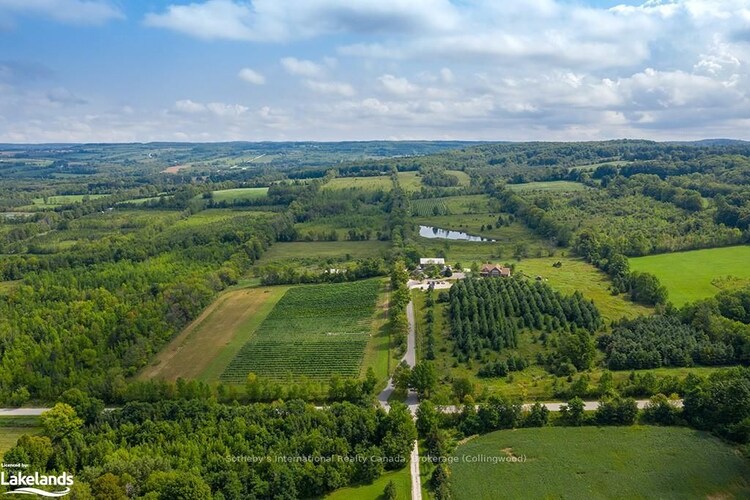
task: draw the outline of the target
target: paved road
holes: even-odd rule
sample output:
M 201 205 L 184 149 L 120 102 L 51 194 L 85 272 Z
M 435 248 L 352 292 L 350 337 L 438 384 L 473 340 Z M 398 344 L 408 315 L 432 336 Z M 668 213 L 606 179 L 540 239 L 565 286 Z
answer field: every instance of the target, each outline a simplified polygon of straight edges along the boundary
M 39 416 L 44 412 L 49 410 L 51 408 L 0 408 L 0 416 L 4 417 L 21 416 Z

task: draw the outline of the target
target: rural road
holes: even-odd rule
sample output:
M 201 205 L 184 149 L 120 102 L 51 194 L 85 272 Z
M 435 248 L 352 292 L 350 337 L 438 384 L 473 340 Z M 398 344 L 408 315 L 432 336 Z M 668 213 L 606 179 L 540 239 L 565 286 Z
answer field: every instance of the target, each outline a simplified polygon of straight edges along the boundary
M 407 348 L 400 362 L 405 362 L 409 367 L 413 367 L 416 363 L 416 335 L 414 309 L 413 301 L 410 301 L 406 308 L 406 312 L 408 323 Z M 418 444 L 415 440 L 411 455 L 410 465 L 411 479 L 411 496 L 412 500 L 422 500 L 419 463 Z M 389 408 L 388 400 L 394 390 L 393 381 L 391 376 L 386 387 L 378 396 L 379 404 L 387 411 Z M 416 391 L 408 390 L 406 402 L 411 413 L 416 417 L 416 411 L 418 407 L 418 397 Z M 413 288 L 411 281 L 408 288 Z

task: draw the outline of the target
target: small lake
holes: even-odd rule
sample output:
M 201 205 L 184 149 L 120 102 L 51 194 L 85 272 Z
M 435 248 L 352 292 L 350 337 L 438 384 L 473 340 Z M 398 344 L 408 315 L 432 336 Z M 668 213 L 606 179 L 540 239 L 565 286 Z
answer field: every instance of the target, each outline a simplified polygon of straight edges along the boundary
M 432 239 L 441 239 L 456 240 L 476 242 L 495 242 L 495 240 L 478 236 L 470 235 L 464 232 L 443 229 L 435 227 L 420 225 L 419 228 L 419 235 L 422 237 Z

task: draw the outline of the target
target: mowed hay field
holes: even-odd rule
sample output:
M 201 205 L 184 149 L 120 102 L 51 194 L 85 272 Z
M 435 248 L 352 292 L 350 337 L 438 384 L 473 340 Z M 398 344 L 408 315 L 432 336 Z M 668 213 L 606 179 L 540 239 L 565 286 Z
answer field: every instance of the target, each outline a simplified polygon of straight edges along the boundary
M 613 296 L 609 289 L 611 283 L 604 273 L 581 259 L 561 257 L 548 257 L 546 258 L 523 259 L 515 264 L 517 271 L 522 271 L 532 279 L 541 276 L 549 285 L 565 294 L 571 294 L 578 290 L 587 298 L 592 299 L 605 320 L 615 320 L 625 317 L 631 318 L 640 315 L 648 315 L 653 313 L 653 309 L 628 301 L 625 295 Z M 563 266 L 557 268 L 552 265 L 559 261 Z
M 254 373 L 258 376 L 282 380 L 290 376 L 306 376 L 312 379 L 327 380 L 335 373 L 349 378 L 358 376 L 366 348 L 372 332 L 376 302 L 382 287 L 382 280 L 372 279 L 363 281 L 347 283 L 300 286 L 289 289 L 260 326 L 255 334 L 240 350 L 220 377 L 222 381 L 233 383 L 244 383 L 249 373 Z
M 585 427 L 573 428 L 553 427 L 499 431 L 473 439 L 458 447 L 455 453 L 456 463 L 451 465 L 451 488 L 455 499 L 585 498 L 590 500 L 616 498 L 750 498 L 750 462 L 729 446 L 708 434 L 686 428 L 633 426 L 629 427 Z M 471 462 L 472 457 L 526 457 L 522 462 Z
M 140 379 L 156 378 L 173 381 L 180 377 L 187 379 L 217 380 L 236 353 L 248 340 L 289 288 L 284 286 L 241 289 L 225 292 L 162 350 L 151 365 L 142 370 L 139 375 Z
M 713 296 L 724 288 L 731 288 L 735 285 L 750 284 L 750 245 L 670 253 L 629 259 L 631 270 L 653 273 L 667 289 L 669 294 L 668 299 L 677 307 L 692 301 L 708 298 Z

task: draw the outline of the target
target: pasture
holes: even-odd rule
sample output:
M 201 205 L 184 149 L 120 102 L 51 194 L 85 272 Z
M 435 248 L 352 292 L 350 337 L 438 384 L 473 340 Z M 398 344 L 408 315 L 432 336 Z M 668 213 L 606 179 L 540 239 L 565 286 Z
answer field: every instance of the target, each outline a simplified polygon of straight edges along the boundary
M 255 334 L 240 350 L 220 377 L 224 382 L 243 383 L 251 372 L 263 377 L 283 380 L 290 376 L 306 376 L 312 379 L 327 380 L 334 374 L 350 377 L 358 376 L 367 344 L 371 336 L 376 303 L 382 284 L 378 279 L 347 283 L 300 286 L 290 288 L 258 328 Z
M 723 289 L 750 284 L 750 245 L 698 250 L 654 255 L 629 259 L 631 270 L 654 274 L 667 289 L 669 294 L 668 299 L 678 307 L 690 302 L 711 297 Z
M 289 287 L 273 287 L 249 288 L 225 292 L 165 347 L 156 357 L 152 364 L 143 369 L 137 378 L 144 380 L 152 378 L 174 381 L 178 378 L 190 379 L 217 380 L 236 353 L 252 336 L 263 321 L 282 297 Z
M 750 494 L 750 463 L 732 448 L 709 434 L 685 428 L 667 427 L 632 426 L 628 427 L 549 427 L 498 431 L 472 439 L 458 447 L 454 455 L 455 463 L 451 464 L 451 488 L 455 499 L 495 499 L 500 491 L 503 498 L 584 498 L 591 499 L 624 498 L 747 498 Z M 521 458 L 518 462 L 502 461 L 513 457 Z

